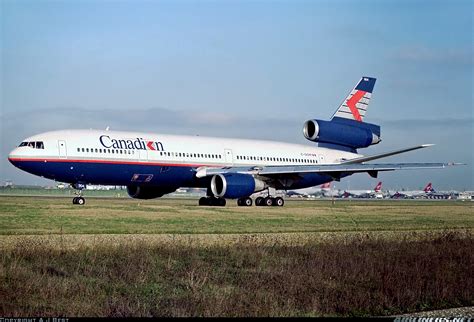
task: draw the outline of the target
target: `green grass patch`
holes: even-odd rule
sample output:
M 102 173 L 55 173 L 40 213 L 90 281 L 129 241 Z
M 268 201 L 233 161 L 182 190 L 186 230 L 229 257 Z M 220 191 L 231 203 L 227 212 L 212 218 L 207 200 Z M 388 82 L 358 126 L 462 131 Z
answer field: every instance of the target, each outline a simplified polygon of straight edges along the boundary
M 68 198 L 42 197 L 24 197 L 0 196 L 0 235 L 23 234 L 118 234 L 132 234 L 136 233 L 153 234 L 183 233 L 188 234 L 217 233 L 221 234 L 244 233 L 326 232 L 365 231 L 443 230 L 464 229 L 474 229 L 473 205 L 469 202 L 441 201 L 337 201 L 334 205 L 329 201 L 298 201 L 288 200 L 285 207 L 236 207 L 231 200 L 226 208 L 214 207 L 198 207 L 197 200 L 187 199 L 168 199 L 146 200 L 89 198 L 84 206 L 73 205 Z

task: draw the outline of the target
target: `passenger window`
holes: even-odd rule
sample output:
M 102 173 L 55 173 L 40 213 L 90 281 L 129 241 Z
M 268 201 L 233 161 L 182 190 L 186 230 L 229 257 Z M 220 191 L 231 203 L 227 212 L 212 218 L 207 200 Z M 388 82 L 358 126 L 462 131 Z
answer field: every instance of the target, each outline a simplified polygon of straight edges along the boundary
M 89 152 L 89 148 L 86 148 L 86 152 Z

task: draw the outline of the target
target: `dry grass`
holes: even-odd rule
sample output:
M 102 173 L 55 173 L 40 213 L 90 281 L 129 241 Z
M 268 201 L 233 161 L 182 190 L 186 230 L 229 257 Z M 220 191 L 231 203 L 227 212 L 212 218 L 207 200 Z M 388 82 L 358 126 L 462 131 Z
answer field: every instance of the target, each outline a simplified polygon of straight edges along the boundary
M 60 315 L 71 316 L 365 316 L 397 314 L 422 310 L 474 305 L 474 252 L 474 237 L 470 231 L 431 234 L 421 233 L 400 235 L 396 238 L 381 238 L 368 234 L 345 235 L 334 238 L 310 239 L 300 243 L 271 242 L 271 237 L 259 242 L 258 234 L 241 237 L 231 243 L 189 244 L 178 242 L 151 243 L 138 239 L 112 243 L 97 238 L 93 243 L 64 247 L 40 239 L 20 238 L 1 251 L 0 316 L 56 316 Z

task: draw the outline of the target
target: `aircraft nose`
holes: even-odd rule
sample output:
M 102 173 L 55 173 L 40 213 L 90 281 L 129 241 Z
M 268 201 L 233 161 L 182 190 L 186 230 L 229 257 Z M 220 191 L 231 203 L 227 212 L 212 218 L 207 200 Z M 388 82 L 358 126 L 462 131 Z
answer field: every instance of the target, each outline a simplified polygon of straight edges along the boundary
M 13 164 L 15 166 L 17 165 L 17 161 L 16 161 L 19 155 L 18 150 L 18 148 L 15 148 L 9 153 L 8 158 L 9 162 Z

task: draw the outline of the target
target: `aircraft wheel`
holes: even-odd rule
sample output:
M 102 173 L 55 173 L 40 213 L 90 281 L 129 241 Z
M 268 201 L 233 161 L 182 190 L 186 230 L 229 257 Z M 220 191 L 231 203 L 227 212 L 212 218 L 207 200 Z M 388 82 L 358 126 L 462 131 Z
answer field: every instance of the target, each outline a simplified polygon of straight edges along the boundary
M 208 198 L 204 197 L 201 197 L 199 200 L 199 206 L 203 206 L 208 205 Z
M 218 198 L 218 205 L 224 207 L 226 204 L 226 199 L 222 198 Z
M 277 197 L 275 200 L 275 201 L 274 205 L 277 206 L 278 206 L 282 207 L 284 204 L 284 199 L 280 197 Z
M 212 206 L 216 206 L 217 204 L 217 199 L 214 197 L 208 197 L 207 200 L 208 204 L 206 205 Z
M 237 205 L 239 206 L 243 206 L 243 202 L 242 198 L 238 198 L 240 199 L 237 199 Z
M 247 206 L 252 206 L 252 199 L 248 197 L 246 198 L 244 198 L 244 205 Z
M 85 199 L 82 197 L 77 197 L 76 204 L 80 205 L 84 205 L 85 203 Z
M 264 200 L 264 205 L 267 206 L 272 206 L 274 203 L 274 199 L 270 197 L 266 197 Z
M 255 201 L 255 205 L 258 206 L 264 206 L 263 202 L 264 198 L 262 197 L 257 197 Z
M 74 197 L 72 201 L 73 204 L 77 204 L 77 197 Z

